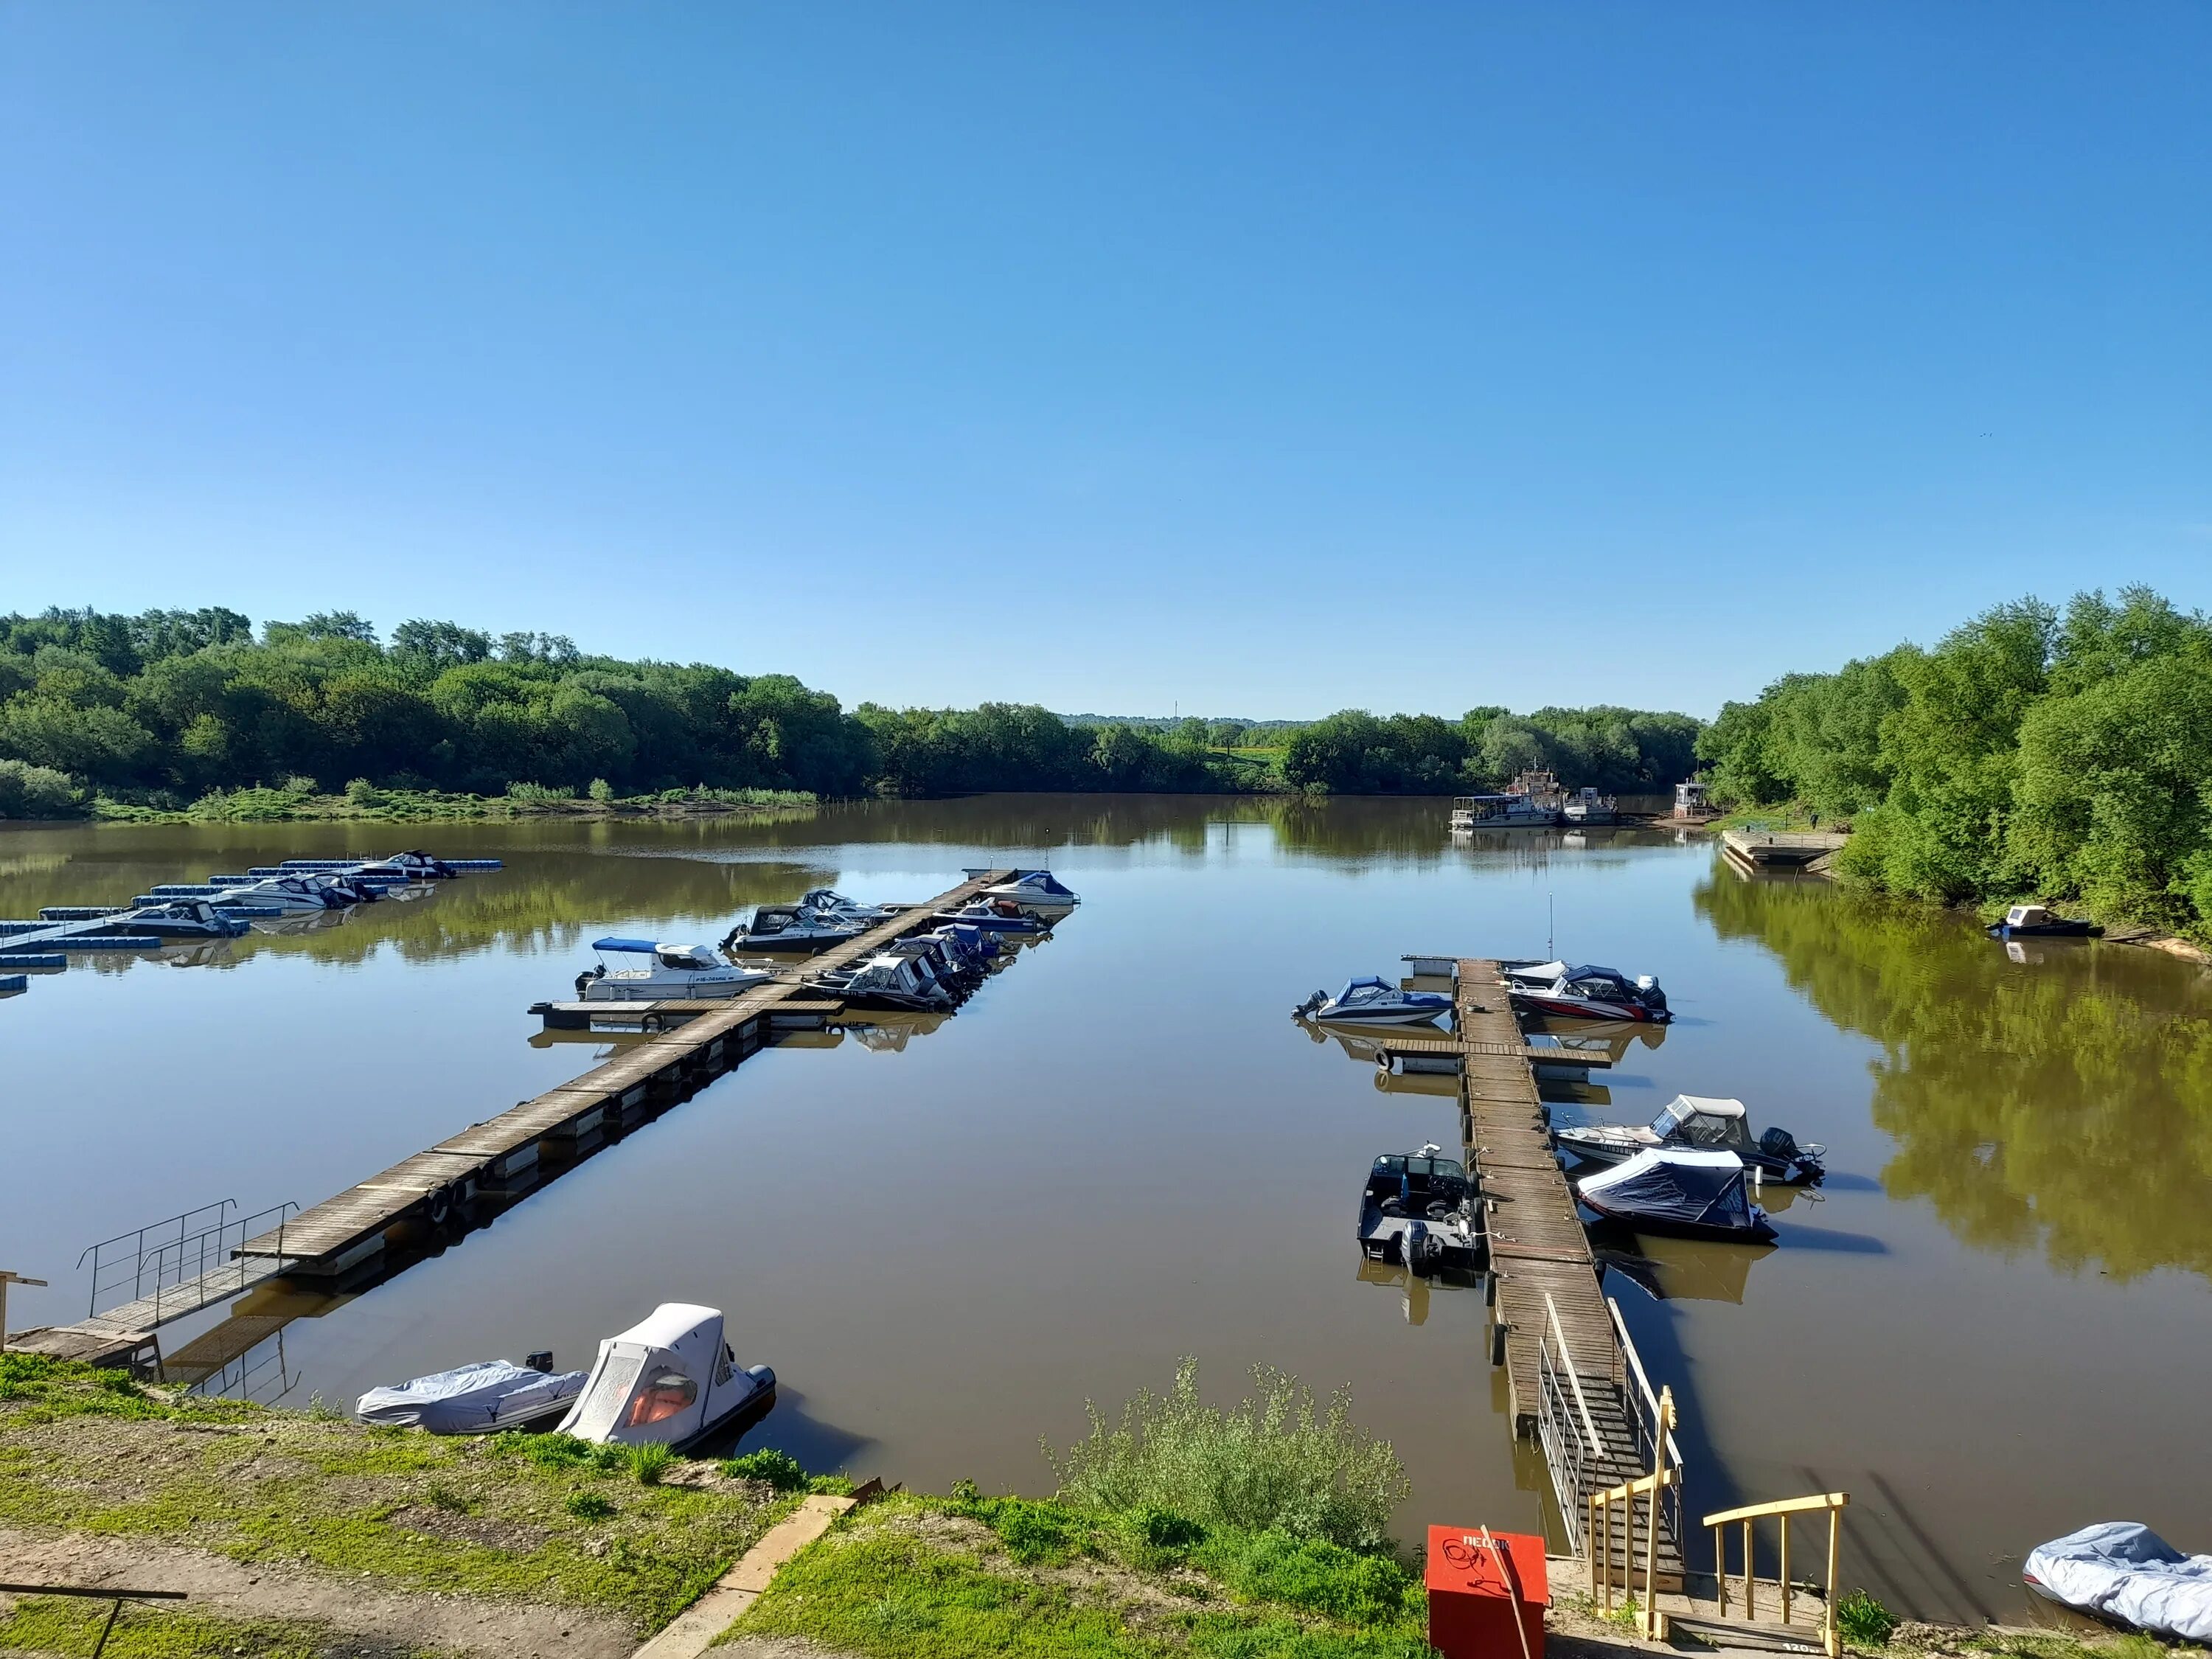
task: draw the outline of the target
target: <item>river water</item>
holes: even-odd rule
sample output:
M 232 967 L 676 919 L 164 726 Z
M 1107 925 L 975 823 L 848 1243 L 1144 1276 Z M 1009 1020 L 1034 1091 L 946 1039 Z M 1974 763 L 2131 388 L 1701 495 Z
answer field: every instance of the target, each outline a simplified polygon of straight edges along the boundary
M 829 883 L 863 900 L 926 897 L 970 865 L 1048 863 L 1084 896 L 1083 908 L 938 1029 L 796 1041 L 766 1053 L 409 1271 L 343 1301 L 256 1293 L 277 1331 L 213 1382 L 298 1405 L 479 1358 L 550 1347 L 568 1364 L 665 1299 L 725 1307 L 739 1359 L 778 1370 L 780 1404 L 747 1441 L 921 1488 L 1050 1489 L 1040 1443 L 1079 1437 L 1086 1398 L 1110 1407 L 1196 1357 L 1208 1393 L 1229 1397 L 1261 1364 L 1352 1392 L 1358 1420 L 1396 1443 L 1416 1483 L 1401 1534 L 1432 1521 L 1539 1528 L 1549 1499 L 1540 1465 L 1511 1442 L 1477 1293 L 1364 1280 L 1352 1226 L 1359 1182 L 1375 1153 L 1456 1139 L 1455 1103 L 1305 1035 L 1285 1015 L 1305 993 L 1421 953 L 1575 956 L 1660 975 L 1679 1019 L 1560 1113 L 1645 1121 L 1678 1091 L 1729 1096 L 1830 1150 L 1827 1188 L 1778 1212 L 1779 1246 L 1762 1253 L 1652 1242 L 1607 1279 L 1651 1372 L 1682 1401 L 1690 1509 L 1846 1489 L 1845 1577 L 1922 1616 L 2020 1616 L 2019 1559 L 2034 1543 L 2098 1518 L 2140 1518 L 2187 1547 L 2212 1547 L 2212 1492 L 2201 1431 L 2212 1339 L 2212 977 L 2147 950 L 2065 942 L 2008 954 L 1961 917 L 1796 880 L 1740 880 L 1706 842 L 1657 832 L 1515 833 L 1455 845 L 1437 800 L 1288 803 L 1148 797 L 1003 797 L 830 809 L 768 821 L 8 828 L 0 836 L 0 916 L 104 901 L 244 864 L 420 846 L 509 866 L 309 932 L 76 966 L 0 1005 L 0 1266 L 54 1282 L 9 1302 L 15 1328 L 83 1314 L 85 1245 L 205 1202 L 310 1204 L 593 1065 L 608 1043 L 546 1040 L 526 1006 L 562 994 L 602 932 L 712 940 L 742 907 Z

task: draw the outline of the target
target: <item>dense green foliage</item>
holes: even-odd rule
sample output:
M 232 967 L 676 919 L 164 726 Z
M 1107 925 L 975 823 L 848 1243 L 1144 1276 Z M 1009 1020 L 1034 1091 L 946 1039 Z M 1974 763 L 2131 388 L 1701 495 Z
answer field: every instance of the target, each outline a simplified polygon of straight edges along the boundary
M 1423 715 L 1380 720 L 1351 711 L 1290 733 L 1285 765 L 1272 764 L 1286 727 L 1192 720 L 1174 723 L 1065 719 L 1037 706 L 988 703 L 970 710 L 843 707 L 788 676 L 586 655 L 565 637 L 517 632 L 496 636 L 447 622 L 409 620 L 386 641 L 351 611 L 263 625 L 218 607 L 118 615 L 82 610 L 0 617 L 0 818 L 68 816 L 93 797 L 156 811 L 211 802 L 201 816 L 238 816 L 224 804 L 244 793 L 257 812 L 269 796 L 428 799 L 435 792 L 478 804 L 428 815 L 471 816 L 485 797 L 629 799 L 684 789 L 793 791 L 825 798 L 997 791 L 1248 792 L 1295 787 L 1340 793 L 1444 792 L 1502 781 L 1528 765 L 1552 765 L 1570 784 L 1663 788 L 1687 769 L 1694 721 L 1621 710 L 1475 711 L 1456 724 Z
M 2063 613 L 2031 599 L 1991 610 L 1927 649 L 1908 645 L 1826 675 L 1789 675 L 1750 703 L 1729 703 L 1698 741 L 1718 800 L 1740 806 L 1793 803 L 1853 823 L 1856 834 L 1838 863 L 1845 876 L 1898 891 L 1952 901 L 2030 896 L 2080 899 L 2095 917 L 2203 931 L 2212 919 L 2212 622 L 2134 587 L 2112 604 L 2098 592 L 2077 597 Z
M 1255 1370 L 1258 1392 L 1227 1411 L 1206 1406 L 1199 1396 L 1196 1362 L 1185 1358 L 1167 1395 L 1140 1392 L 1110 1425 L 1095 1406 L 1089 1407 L 1091 1434 L 1060 1458 L 1047 1449 L 1064 1499 L 1084 1507 L 1123 1512 L 1155 1509 L 1185 1516 L 1203 1524 L 1270 1530 L 1359 1550 L 1384 1545 L 1391 1512 L 1410 1495 L 1410 1484 L 1391 1444 L 1362 1433 L 1351 1420 L 1349 1391 L 1340 1389 L 1322 1411 L 1297 1379 L 1263 1367 Z
M 1448 793 L 1493 788 L 1529 769 L 1551 769 L 1568 787 L 1592 787 L 1608 791 L 1650 792 L 1668 790 L 1691 773 L 1699 725 L 1687 715 L 1601 707 L 1579 710 L 1545 708 L 1524 717 L 1495 707 L 1469 710 L 1457 723 L 1429 715 L 1377 717 L 1358 710 L 1342 711 L 1297 731 L 1287 739 L 1283 774 L 1291 785 L 1345 793 Z

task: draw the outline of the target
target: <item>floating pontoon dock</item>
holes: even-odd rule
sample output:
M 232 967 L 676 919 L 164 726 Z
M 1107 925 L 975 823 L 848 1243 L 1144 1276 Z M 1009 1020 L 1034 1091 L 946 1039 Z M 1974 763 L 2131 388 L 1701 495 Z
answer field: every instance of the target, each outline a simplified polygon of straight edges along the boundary
M 441 1229 L 461 1206 L 477 1198 L 520 1197 L 533 1187 L 543 1148 L 566 1149 L 703 1085 L 773 1042 L 781 1030 L 819 1029 L 842 1005 L 793 979 L 766 984 L 709 1005 L 667 1034 L 654 1036 L 582 1076 L 444 1140 L 238 1244 L 232 1252 L 243 1275 L 335 1282 L 373 1266 L 389 1239 L 410 1228 Z M 12 1340 L 18 1349 L 94 1360 L 125 1360 L 146 1346 L 155 1326 L 173 1315 L 135 1305 L 74 1325 L 21 1334 Z M 1010 873 L 994 871 L 965 882 L 927 903 L 903 909 L 853 939 L 817 954 L 811 965 L 817 972 L 851 965 L 934 923 L 935 913 L 968 902 Z M 591 1004 L 594 1018 L 660 1011 L 668 1004 Z

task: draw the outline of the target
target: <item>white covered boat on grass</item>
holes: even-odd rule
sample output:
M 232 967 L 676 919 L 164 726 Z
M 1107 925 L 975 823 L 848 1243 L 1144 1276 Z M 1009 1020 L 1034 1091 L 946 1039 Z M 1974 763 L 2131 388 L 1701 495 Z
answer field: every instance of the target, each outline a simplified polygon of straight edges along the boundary
M 742 1413 L 773 1400 L 775 1376 L 765 1364 L 740 1368 L 725 1339 L 722 1312 L 697 1304 L 667 1304 L 628 1331 L 605 1340 L 580 1396 L 560 1424 L 560 1431 L 596 1443 L 624 1444 L 666 1443 L 679 1450 L 733 1423 Z
M 2023 1565 L 2023 1583 L 2038 1595 L 2081 1613 L 2160 1637 L 2212 1644 L 2212 1554 L 2185 1555 L 2140 1522 L 2109 1522 L 2094 1524 L 2031 1550 Z
M 538 1425 L 565 1413 L 581 1392 L 587 1375 L 584 1372 L 551 1373 L 550 1355 L 538 1356 L 547 1369 L 515 1365 L 503 1359 L 481 1362 L 416 1378 L 402 1384 L 372 1389 L 357 1401 L 356 1414 L 363 1422 L 382 1426 L 416 1427 L 438 1434 L 465 1435 L 490 1433 Z
M 580 1000 L 612 1002 L 669 1000 L 705 1000 L 731 997 L 773 980 L 773 974 L 764 969 L 739 967 L 729 963 L 702 945 L 669 943 L 608 936 L 593 942 L 594 950 L 629 958 L 647 958 L 636 965 L 610 969 L 604 961 L 595 969 L 579 975 L 574 986 Z

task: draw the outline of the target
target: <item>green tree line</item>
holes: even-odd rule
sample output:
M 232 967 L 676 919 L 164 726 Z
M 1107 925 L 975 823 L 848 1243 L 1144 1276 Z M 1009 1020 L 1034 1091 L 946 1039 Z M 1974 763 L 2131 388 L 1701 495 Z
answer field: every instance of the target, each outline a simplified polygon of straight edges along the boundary
M 94 793 L 144 805 L 182 805 L 212 792 L 264 787 L 338 790 L 350 784 L 495 794 L 523 787 L 632 794 L 700 787 L 806 791 L 824 798 L 999 790 L 1444 792 L 1500 781 L 1527 765 L 1551 765 L 1570 783 L 1662 787 L 1686 769 L 1697 725 L 1685 717 L 1612 709 L 1473 712 L 1460 721 L 1347 711 L 1291 732 L 1279 768 L 1234 748 L 1250 733 L 1236 722 L 1070 721 L 1039 707 L 993 702 L 967 710 L 844 707 L 789 676 L 591 655 L 562 635 L 481 631 L 447 621 L 407 620 L 386 639 L 349 611 L 262 624 L 223 606 L 122 615 L 83 609 L 0 617 L 0 817 L 62 816 Z
M 2180 611 L 2151 589 L 2131 586 L 2110 601 L 2100 592 L 2077 595 L 2063 611 L 2031 598 L 1991 609 L 1926 648 L 1908 644 L 1826 674 L 1792 674 L 1773 683 L 1754 702 L 1727 704 L 1698 742 L 1717 800 L 1738 806 L 1795 805 L 1851 823 L 1856 832 L 1837 861 L 1845 878 L 1899 892 L 1954 902 L 2027 897 L 2079 900 L 2094 918 L 2204 932 L 2212 919 L 2212 621 Z

